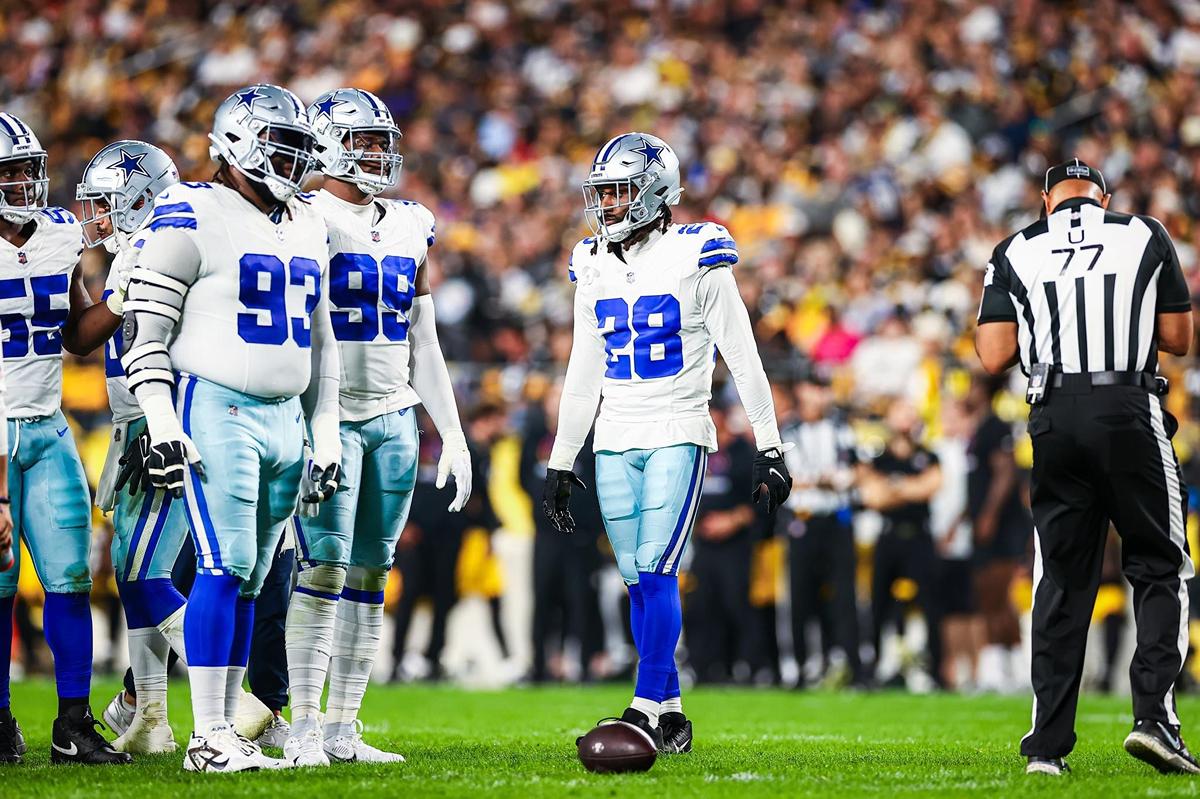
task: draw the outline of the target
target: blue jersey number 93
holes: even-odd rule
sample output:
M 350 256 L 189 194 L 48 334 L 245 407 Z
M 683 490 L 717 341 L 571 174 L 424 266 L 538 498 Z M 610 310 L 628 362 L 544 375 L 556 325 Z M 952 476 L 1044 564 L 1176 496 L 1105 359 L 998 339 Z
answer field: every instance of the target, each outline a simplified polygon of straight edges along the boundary
M 678 300 L 670 294 L 641 296 L 634 302 L 631 315 L 628 303 L 622 298 L 601 299 L 596 302 L 595 309 L 599 328 L 607 328 L 609 319 L 613 321 L 612 330 L 603 332 L 607 357 L 606 378 L 627 381 L 635 374 L 643 380 L 674 376 L 683 369 L 681 326 L 681 310 Z M 633 340 L 633 355 L 622 353 Z
M 318 263 L 314 260 L 298 256 L 292 258 L 286 266 L 277 256 L 251 253 L 240 258 L 239 298 L 245 309 L 267 313 L 267 322 L 261 322 L 262 313 L 239 313 L 237 317 L 238 332 L 242 339 L 250 343 L 278 345 L 288 341 L 289 334 L 299 348 L 311 347 L 311 316 L 320 298 L 320 273 Z M 288 317 L 286 295 L 287 285 L 302 286 L 305 291 L 304 317 Z

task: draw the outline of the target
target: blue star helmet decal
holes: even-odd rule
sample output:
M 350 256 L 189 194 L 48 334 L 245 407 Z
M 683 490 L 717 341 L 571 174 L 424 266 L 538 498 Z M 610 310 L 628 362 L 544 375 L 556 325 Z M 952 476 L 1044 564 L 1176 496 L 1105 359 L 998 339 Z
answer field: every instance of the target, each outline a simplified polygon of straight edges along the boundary
M 240 107 L 245 106 L 247 110 L 252 111 L 254 101 L 265 96 L 259 93 L 255 87 L 252 87 L 247 90 L 237 94 L 238 101 L 235 107 Z
M 646 162 L 647 170 L 654 162 L 665 168 L 666 164 L 661 155 L 664 148 L 655 146 L 645 139 L 642 139 L 642 147 L 631 151 L 643 155 Z
M 315 105 L 318 116 L 324 115 L 332 121 L 332 110 L 338 105 L 342 104 L 344 101 L 337 99 L 331 95 Z
M 147 157 L 148 153 L 142 153 L 132 154 L 121 148 L 119 155 L 121 159 L 113 168 L 121 170 L 124 174 L 124 179 L 127 183 L 132 175 L 139 174 L 148 178 L 152 177 L 149 173 L 142 165 L 142 161 Z

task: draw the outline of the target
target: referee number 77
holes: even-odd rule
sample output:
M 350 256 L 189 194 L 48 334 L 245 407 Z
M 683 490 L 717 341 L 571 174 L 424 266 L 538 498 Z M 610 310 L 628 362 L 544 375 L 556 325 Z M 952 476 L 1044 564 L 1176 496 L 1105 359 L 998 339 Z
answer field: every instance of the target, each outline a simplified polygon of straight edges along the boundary
M 1091 261 L 1086 270 L 1090 272 L 1096 265 L 1104 249 L 1104 244 L 1098 244 L 1082 245 L 1077 249 L 1082 251 L 1094 250 Z M 1073 246 L 1069 248 L 1055 249 L 1051 250 L 1051 254 L 1065 254 L 1066 257 L 1059 274 L 1062 275 L 1066 272 L 1077 251 Z

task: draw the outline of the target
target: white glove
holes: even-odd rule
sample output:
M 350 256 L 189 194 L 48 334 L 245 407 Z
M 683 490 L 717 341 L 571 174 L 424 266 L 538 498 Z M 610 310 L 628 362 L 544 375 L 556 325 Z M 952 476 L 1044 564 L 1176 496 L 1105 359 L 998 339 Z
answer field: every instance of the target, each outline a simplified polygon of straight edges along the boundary
M 300 487 L 299 508 L 300 515 L 307 518 L 315 517 L 319 512 L 319 504 L 331 499 L 339 487 L 342 476 L 339 460 L 332 460 L 327 454 L 324 458 L 314 453 L 306 441 L 304 451 L 305 464 Z
M 199 451 L 188 435 L 184 432 L 169 396 L 155 394 L 139 401 L 146 417 L 149 442 L 143 455 L 149 480 L 155 487 L 169 491 L 177 498 L 183 496 L 185 476 L 189 465 L 203 480 L 205 476 Z
M 459 512 L 464 508 L 472 490 L 472 470 L 470 456 L 465 437 L 461 430 L 455 430 L 443 435 L 442 450 L 438 465 L 436 484 L 438 490 L 446 486 L 448 476 L 453 476 L 456 489 L 455 497 L 447 509 L 451 512 Z
M 125 300 L 133 269 L 136 265 L 137 249 L 130 249 L 119 251 L 110 268 L 117 271 L 117 285 L 111 294 L 106 298 L 105 302 L 111 312 L 117 316 L 123 316 L 123 304 Z

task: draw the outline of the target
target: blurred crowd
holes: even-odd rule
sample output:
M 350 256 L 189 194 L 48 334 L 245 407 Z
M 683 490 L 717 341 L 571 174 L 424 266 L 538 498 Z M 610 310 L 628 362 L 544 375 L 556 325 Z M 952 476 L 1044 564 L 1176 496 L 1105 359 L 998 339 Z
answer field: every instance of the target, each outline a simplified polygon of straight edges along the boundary
M 1114 193 L 1112 208 L 1157 216 L 1174 238 L 1190 285 L 1200 291 L 1192 221 L 1200 212 L 1200 1 L 1076 2 L 805 2 L 801 0 L 623 0 L 580 4 L 562 0 L 351 0 L 282 2 L 151 0 L 48 0 L 40 4 L 0 3 L 0 106 L 30 123 L 49 151 L 52 200 L 73 208 L 74 185 L 90 155 L 114 138 L 144 138 L 171 151 L 187 179 L 210 177 L 206 135 L 214 108 L 232 89 L 259 80 L 287 85 L 306 101 L 343 84 L 370 89 L 388 103 L 403 131 L 404 172 L 396 193 L 433 209 L 440 233 L 431 260 L 440 332 L 480 458 L 490 461 L 488 502 L 462 522 L 438 513 L 431 490 L 419 495 L 398 558 L 395 604 L 402 634 L 420 595 L 432 598 L 434 622 L 421 669 L 396 658 L 396 674 L 437 675 L 450 608 L 467 593 L 485 598 L 501 656 L 535 679 L 600 677 L 625 667 L 619 603 L 598 515 L 573 539 L 554 539 L 535 510 L 554 420 L 556 387 L 570 349 L 567 254 L 584 233 L 580 185 L 595 149 L 614 134 L 635 128 L 661 135 L 681 157 L 685 193 L 675 221 L 716 220 L 727 226 L 740 247 L 738 274 L 784 423 L 812 464 L 834 452 L 825 471 L 797 461 L 798 499 L 770 520 L 746 503 L 748 432 L 732 387 L 719 371 L 714 405 L 723 451 L 712 459 L 685 588 L 687 658 L 699 680 L 861 682 L 998 686 L 1015 676 L 1028 588 L 1030 525 L 1024 506 L 1029 455 L 1024 404 L 1008 383 L 980 377 L 970 343 L 984 266 L 994 244 L 1038 215 L 1040 178 L 1048 165 L 1075 155 L 1102 169 Z M 70 362 L 65 397 L 93 477 L 106 444 L 107 412 L 100 361 Z M 1192 405 L 1200 384 L 1191 359 L 1166 361 L 1171 409 L 1184 422 L 1175 444 L 1189 472 L 1200 440 Z M 1102 614 L 1115 653 L 1127 599 L 1116 581 Z M 105 253 L 87 252 L 83 266 L 97 295 L 107 268 Z M 533 542 L 506 552 L 497 535 Z

